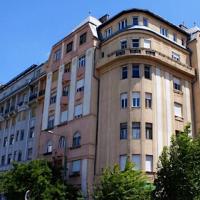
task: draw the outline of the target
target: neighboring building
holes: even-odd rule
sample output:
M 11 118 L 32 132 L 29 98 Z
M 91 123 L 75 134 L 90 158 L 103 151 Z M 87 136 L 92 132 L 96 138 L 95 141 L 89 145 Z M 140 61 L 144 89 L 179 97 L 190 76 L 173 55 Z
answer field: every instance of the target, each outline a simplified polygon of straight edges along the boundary
M 41 124 L 41 111 L 39 111 L 43 104 L 36 103 L 39 98 L 41 98 L 42 93 L 38 93 L 38 90 L 45 87 L 45 80 L 42 80 L 45 75 L 44 66 L 43 64 L 39 66 L 33 65 L 3 86 L 0 91 L 0 171 L 2 171 L 10 169 L 12 161 L 23 162 L 37 158 L 38 154 L 37 155 L 38 146 L 37 142 L 38 140 L 38 135 L 40 128 L 39 124 Z
M 77 27 L 67 36 L 62 40 L 53 46 L 47 65 L 47 73 L 46 88 L 42 124 L 42 130 L 40 140 L 40 157 L 46 158 L 52 160 L 57 164 L 64 165 L 65 141 L 67 146 L 67 164 L 68 172 L 67 176 L 68 182 L 76 185 L 81 188 L 85 195 L 93 183 L 94 171 L 96 134 L 97 112 L 97 80 L 95 76 L 94 56 L 98 41 L 96 28 L 101 22 L 92 17 L 89 17 Z

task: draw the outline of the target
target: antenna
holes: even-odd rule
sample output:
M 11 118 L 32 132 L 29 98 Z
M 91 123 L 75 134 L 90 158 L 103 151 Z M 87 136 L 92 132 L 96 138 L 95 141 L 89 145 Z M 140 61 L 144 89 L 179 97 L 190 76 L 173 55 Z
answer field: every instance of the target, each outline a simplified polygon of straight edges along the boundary
M 89 16 L 91 16 L 91 11 L 88 12 Z
M 194 22 L 194 26 L 196 26 L 196 22 Z

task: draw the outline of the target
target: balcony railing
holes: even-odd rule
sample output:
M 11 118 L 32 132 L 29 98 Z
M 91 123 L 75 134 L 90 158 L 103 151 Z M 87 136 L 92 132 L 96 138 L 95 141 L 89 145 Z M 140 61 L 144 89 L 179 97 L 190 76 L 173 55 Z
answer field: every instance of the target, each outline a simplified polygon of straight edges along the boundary
M 159 51 L 153 49 L 145 48 L 132 48 L 130 49 L 120 49 L 107 54 L 107 58 L 105 57 L 100 60 L 97 64 L 97 68 L 99 68 L 114 60 L 119 58 L 129 56 L 141 56 L 148 57 L 157 61 L 161 62 L 177 69 L 185 72 L 188 73 L 193 76 L 195 75 L 195 72 L 193 68 L 185 63 L 183 63 L 168 56 Z

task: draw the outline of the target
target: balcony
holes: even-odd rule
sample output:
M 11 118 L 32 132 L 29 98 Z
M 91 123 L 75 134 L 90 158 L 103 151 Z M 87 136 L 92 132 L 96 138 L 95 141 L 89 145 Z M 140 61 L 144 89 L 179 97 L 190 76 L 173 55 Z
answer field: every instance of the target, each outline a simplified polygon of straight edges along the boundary
M 195 70 L 190 66 L 186 64 L 179 61 L 175 60 L 159 51 L 151 49 L 143 48 L 134 48 L 130 49 L 122 49 L 114 51 L 98 61 L 97 65 L 97 69 L 99 69 L 103 66 L 105 66 L 110 63 L 116 61 L 121 60 L 126 58 L 135 57 L 149 59 L 153 60 L 169 67 L 176 70 L 181 71 L 181 72 L 191 76 L 195 76 Z
M 63 75 L 63 82 L 67 82 L 70 81 L 71 73 L 69 72 L 65 73 Z
M 29 99 L 29 103 L 32 102 L 37 99 L 37 95 L 38 97 L 37 93 L 32 93 L 31 95 L 30 93 Z

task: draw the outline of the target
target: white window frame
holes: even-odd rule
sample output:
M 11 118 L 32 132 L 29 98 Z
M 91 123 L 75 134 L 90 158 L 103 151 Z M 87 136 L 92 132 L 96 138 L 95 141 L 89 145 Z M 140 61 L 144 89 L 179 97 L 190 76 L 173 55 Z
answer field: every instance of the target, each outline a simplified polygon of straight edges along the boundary
M 71 172 L 74 173 L 79 173 L 81 169 L 81 160 L 74 160 L 73 162 L 72 160 L 72 165 Z
M 126 39 L 122 40 L 120 42 L 120 48 L 123 49 L 127 49 L 128 44 Z
M 137 140 L 141 138 L 141 123 L 139 122 L 132 122 L 132 139 Z M 137 124 L 139 126 L 133 126 Z
M 132 92 L 132 107 L 135 108 L 139 108 L 140 106 L 140 92 Z
M 109 28 L 105 30 L 105 38 L 107 38 L 111 36 L 112 34 L 112 27 L 109 27 Z
M 182 105 L 176 102 L 174 104 L 174 113 L 175 117 L 179 117 L 182 118 Z
M 86 63 L 86 56 L 84 55 L 80 57 L 79 58 L 78 68 L 85 67 Z
M 168 29 L 164 28 L 165 27 L 160 27 L 160 34 L 166 37 L 168 37 Z
M 125 93 L 121 93 L 120 96 L 120 105 L 122 109 L 126 109 L 128 106 L 128 96 L 127 92 L 123 92 Z
M 177 90 L 181 91 L 181 80 L 175 77 L 173 79 L 173 86 L 175 90 Z
M 151 47 L 151 40 L 149 39 L 144 39 L 144 48 L 150 49 Z
M 146 173 L 147 172 L 153 172 L 153 155 L 146 155 L 145 166 Z
M 120 30 L 122 30 L 126 28 L 127 26 L 127 19 L 125 19 L 121 20 L 118 24 L 119 31 Z

